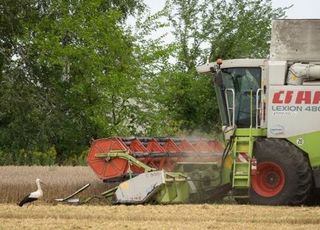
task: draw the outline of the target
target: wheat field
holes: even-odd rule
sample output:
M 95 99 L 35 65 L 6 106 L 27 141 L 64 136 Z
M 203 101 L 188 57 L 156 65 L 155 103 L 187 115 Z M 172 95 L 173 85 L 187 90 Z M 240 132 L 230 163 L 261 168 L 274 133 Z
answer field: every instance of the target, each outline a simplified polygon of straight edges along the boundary
M 88 167 L 82 166 L 65 166 L 63 167 L 55 166 L 3 166 L 0 169 L 0 203 L 15 203 L 31 192 L 37 189 L 35 182 L 36 178 L 40 178 L 45 183 L 42 187 L 44 194 L 42 201 L 48 203 L 53 203 L 55 198 L 61 198 L 72 193 L 87 183 L 92 185 L 80 195 L 86 197 L 93 195 L 96 195 L 106 190 L 108 186 L 96 177 L 92 170 Z
M 124 205 L 110 206 L 99 203 L 92 203 L 84 205 L 75 205 L 59 204 L 52 202 L 54 198 L 65 196 L 87 183 L 93 184 L 82 196 L 89 196 L 99 193 L 107 189 L 106 185 L 99 180 L 88 167 L 23 167 L 8 166 L 0 168 L 0 229 L 77 229 L 150 229 L 154 230 L 161 229 L 256 229 L 320 229 L 320 207 L 276 207 L 227 204 L 175 205 Z M 15 203 L 29 192 L 36 189 L 34 180 L 38 177 L 43 180 L 47 185 L 44 190 L 44 198 L 27 207 L 18 207 Z

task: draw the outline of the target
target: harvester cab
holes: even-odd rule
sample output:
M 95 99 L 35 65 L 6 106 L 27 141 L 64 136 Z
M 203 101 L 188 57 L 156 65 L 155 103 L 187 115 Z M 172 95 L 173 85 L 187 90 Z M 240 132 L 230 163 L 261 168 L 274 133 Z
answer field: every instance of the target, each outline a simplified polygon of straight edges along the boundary
M 261 77 L 263 73 L 264 60 L 256 59 L 257 60 L 249 59 L 240 59 L 236 60 L 229 60 L 223 61 L 219 60 L 218 63 L 210 63 L 207 65 L 197 67 L 198 73 L 203 73 L 214 72 L 214 86 L 217 98 L 217 100 L 224 132 L 227 133 L 226 131 L 233 130 L 237 127 L 242 128 L 259 127 L 262 121 L 259 116 L 261 108 L 255 105 L 260 105 L 260 102 L 262 90 L 261 81 Z

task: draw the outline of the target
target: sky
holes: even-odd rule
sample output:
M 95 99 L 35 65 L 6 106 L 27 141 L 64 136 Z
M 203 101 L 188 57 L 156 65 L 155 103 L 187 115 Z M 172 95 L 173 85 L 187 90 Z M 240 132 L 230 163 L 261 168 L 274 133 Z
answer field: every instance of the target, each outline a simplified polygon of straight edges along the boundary
M 320 1 L 318 0 L 273 0 L 273 7 L 283 7 L 293 5 L 292 8 L 288 9 L 287 12 L 287 18 L 292 19 L 320 19 Z
M 287 10 L 286 13 L 286 18 L 289 19 L 320 19 L 320 0 L 272 0 L 272 2 L 273 8 L 284 7 L 288 7 L 292 5 L 292 7 Z M 166 0 L 144 0 L 144 1 L 149 8 L 152 14 L 157 12 L 163 8 Z M 167 34 L 165 38 L 165 42 L 169 42 L 173 40 L 174 39 L 172 34 Z M 156 31 L 154 34 L 155 37 L 158 37 L 168 31 L 165 29 L 162 31 Z M 133 21 L 130 23 L 133 25 Z
M 275 8 L 280 7 L 284 7 L 288 6 L 293 5 L 290 9 L 287 10 L 287 18 L 292 19 L 304 19 L 308 18 L 309 19 L 313 18 L 313 19 L 317 18 L 320 19 L 320 0 L 272 0 L 273 7 Z M 164 6 L 165 0 L 144 0 L 144 1 L 150 8 L 153 13 L 158 11 L 159 10 Z

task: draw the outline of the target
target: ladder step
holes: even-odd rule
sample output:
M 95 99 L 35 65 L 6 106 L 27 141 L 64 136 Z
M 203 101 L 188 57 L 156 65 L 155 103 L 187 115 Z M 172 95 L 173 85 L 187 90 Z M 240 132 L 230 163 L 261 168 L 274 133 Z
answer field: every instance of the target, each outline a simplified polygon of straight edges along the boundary
M 250 172 L 250 164 L 246 163 L 247 164 L 241 164 L 235 163 L 234 168 L 234 174 L 237 175 L 241 175 L 243 174 L 248 176 L 248 175 Z
M 249 180 L 248 176 L 244 174 L 240 175 L 235 175 L 235 178 L 233 179 L 238 180 Z
M 244 183 L 240 184 L 236 184 L 232 187 L 238 189 L 243 189 L 248 188 L 248 185 Z
M 238 137 L 237 140 L 237 142 L 248 142 L 252 141 L 252 138 L 248 137 Z
M 247 165 L 248 167 L 249 163 L 250 162 L 236 162 L 236 165 L 242 165 L 239 167 L 244 167 L 242 166 Z
M 233 197 L 238 198 L 249 198 L 249 196 L 247 195 L 233 195 Z

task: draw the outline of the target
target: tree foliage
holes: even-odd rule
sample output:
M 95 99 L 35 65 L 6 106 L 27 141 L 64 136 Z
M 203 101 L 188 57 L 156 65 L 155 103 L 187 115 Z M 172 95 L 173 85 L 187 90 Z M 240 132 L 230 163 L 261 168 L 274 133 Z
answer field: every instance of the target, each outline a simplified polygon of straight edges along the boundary
M 191 134 L 195 129 L 201 132 L 210 133 L 216 131 L 219 127 L 219 122 L 218 109 L 215 100 L 215 96 L 212 88 L 211 79 L 200 76 L 195 72 L 195 67 L 208 61 L 214 61 L 218 58 L 228 59 L 237 58 L 266 58 L 269 51 L 269 44 L 271 33 L 271 20 L 274 18 L 280 18 L 284 16 L 285 9 L 281 8 L 273 9 L 271 0 L 245 0 L 223 1 L 211 0 L 207 1 L 191 0 L 186 1 L 182 0 L 167 0 L 165 9 L 174 37 L 174 42 L 176 49 L 171 53 L 175 61 L 171 66 L 164 78 L 162 88 L 166 97 L 161 99 L 168 109 L 169 113 L 173 120 L 179 121 L 180 129 L 186 130 Z
M 56 147 L 59 161 L 63 159 L 68 155 L 79 152 L 86 146 L 92 137 L 116 135 L 128 135 L 133 130 L 127 129 L 139 108 L 129 101 L 139 97 L 140 67 L 135 60 L 133 38 L 124 28 L 124 19 L 138 8 L 143 6 L 137 1 L 104 1 L 100 0 L 88 1 L 43 1 L 29 0 L 29 2 L 21 5 L 16 2 L 3 5 L 7 16 L 3 22 L 3 34 L 7 34 L 2 41 L 2 63 L 6 62 L 2 67 L 2 86 L 0 106 L 1 110 L 0 121 L 0 144 L 5 149 L 37 149 L 44 151 L 52 146 Z
M 153 15 L 147 14 L 144 4 L 136 0 L 93 0 L 89 1 L 77 0 L 0 0 L 1 19 L 0 24 L 0 79 L 1 83 L 0 98 L 0 144 L 2 156 L 10 156 L 11 162 L 30 164 L 30 160 L 39 155 L 53 152 L 48 158 L 51 163 L 54 156 L 56 163 L 71 161 L 83 153 L 92 138 L 115 136 L 142 135 L 175 135 L 196 130 L 212 134 L 217 130 L 219 117 L 210 79 L 196 74 L 195 66 L 204 62 L 209 57 L 211 61 L 217 58 L 266 57 L 270 38 L 271 18 L 284 16 L 284 9 L 272 9 L 270 0 L 199 1 L 193 0 L 168 0 L 164 9 Z M 166 35 L 155 38 L 154 33 L 165 29 L 174 39 L 169 42 L 165 42 Z M 127 27 L 126 20 L 130 17 L 136 17 L 137 23 L 135 28 Z M 38 162 L 45 162 L 44 158 L 39 158 Z

